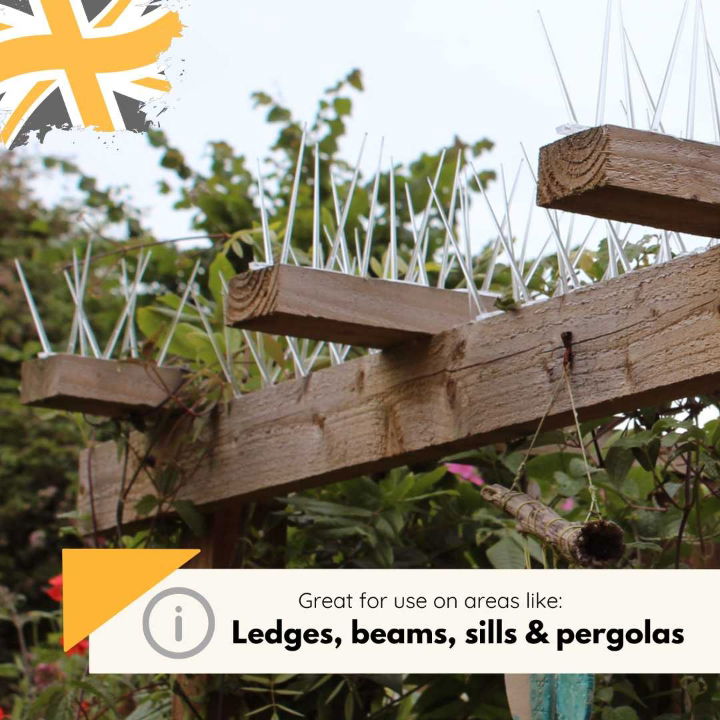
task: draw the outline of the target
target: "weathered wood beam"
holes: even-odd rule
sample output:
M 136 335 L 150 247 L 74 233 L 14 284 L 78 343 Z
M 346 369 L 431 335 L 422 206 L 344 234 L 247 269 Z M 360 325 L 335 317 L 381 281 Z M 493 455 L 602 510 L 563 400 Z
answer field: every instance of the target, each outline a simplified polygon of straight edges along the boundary
M 183 382 L 183 372 L 175 368 L 162 368 L 136 360 L 118 361 L 62 354 L 23 362 L 21 374 L 21 402 L 26 405 L 79 412 L 101 416 L 114 417 L 130 413 L 146 412 L 162 405 Z
M 679 139 L 655 133 L 607 125 L 574 134 L 541 149 L 538 182 L 538 204 L 543 207 L 561 209 L 592 216 L 710 237 L 720 237 L 720 146 Z
M 364 278 L 311 268 L 285 265 L 275 265 L 237 275 L 230 281 L 226 314 L 228 325 L 275 334 L 329 341 L 370 348 L 385 348 L 415 339 L 426 338 L 472 320 L 476 313 L 471 312 L 467 293 L 371 278 Z M 482 310 L 493 310 L 494 297 L 483 297 L 487 305 Z
M 410 343 L 315 373 L 302 380 L 290 381 L 240 397 L 217 418 L 212 430 L 212 443 L 198 472 L 182 489 L 181 496 L 206 507 L 236 497 L 270 496 L 406 464 L 435 460 L 453 452 L 531 433 L 547 409 L 549 400 L 562 374 L 562 332 L 572 332 L 574 349 L 572 380 L 575 402 L 582 419 L 597 418 L 690 395 L 720 391 L 720 247 L 703 253 L 684 257 L 667 264 L 644 269 L 543 302 L 447 331 L 423 343 Z M 88 489 L 92 480 L 96 519 L 101 529 L 114 526 L 122 462 L 112 443 L 96 447 L 82 458 L 80 509 L 89 512 Z M 562 391 L 546 421 L 548 428 L 570 425 L 572 416 L 569 398 Z M 129 514 L 136 500 L 151 490 L 142 472 L 125 505 Z

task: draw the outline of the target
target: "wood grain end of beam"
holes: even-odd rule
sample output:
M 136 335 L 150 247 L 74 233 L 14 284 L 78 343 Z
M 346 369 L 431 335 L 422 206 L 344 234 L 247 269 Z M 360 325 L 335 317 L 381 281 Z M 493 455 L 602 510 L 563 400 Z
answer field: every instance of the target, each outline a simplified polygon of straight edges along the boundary
M 335 342 L 362 347 L 385 348 L 418 339 L 427 338 L 473 320 L 467 293 L 371 278 L 364 278 L 312 268 L 283 265 L 276 265 L 236 276 L 230 281 L 227 305 L 227 322 L 231 326 L 275 334 Z M 494 299 L 488 297 L 486 310 L 490 310 Z
M 537 203 L 541 207 L 564 210 L 605 219 L 639 224 L 661 229 L 714 237 L 720 235 L 720 146 L 679 139 L 658 133 L 605 125 L 574 134 L 541 148 L 539 161 Z
M 23 363 L 21 373 L 21 403 L 30 406 L 85 413 L 98 416 L 115 417 L 130 413 L 147 412 L 158 407 L 167 401 L 170 394 L 178 389 L 183 381 L 183 371 L 176 368 L 160 368 L 137 361 L 119 361 L 60 354 L 46 358 L 29 360 Z

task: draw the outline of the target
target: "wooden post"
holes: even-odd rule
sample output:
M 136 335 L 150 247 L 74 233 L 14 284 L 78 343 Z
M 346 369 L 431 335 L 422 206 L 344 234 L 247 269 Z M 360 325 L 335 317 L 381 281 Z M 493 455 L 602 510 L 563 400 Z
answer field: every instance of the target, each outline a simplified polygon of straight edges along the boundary
M 187 536 L 186 541 L 187 546 L 198 547 L 202 551 L 185 566 L 189 569 L 233 568 L 237 541 L 241 534 L 243 506 L 238 502 L 231 502 L 208 517 L 209 525 L 206 535 L 201 538 Z M 202 718 L 216 718 L 214 711 L 218 699 L 208 692 L 208 677 L 204 675 L 185 676 L 181 675 L 175 678 L 183 695 L 173 694 L 171 720 L 196 720 L 196 715 L 187 707 L 190 702 Z
M 571 135 L 541 149 L 538 182 L 538 205 L 604 218 L 710 237 L 718 237 L 720 233 L 720 146 L 680 139 L 656 133 L 606 125 Z
M 218 419 L 211 448 L 193 479 L 181 490 L 181 497 L 207 507 L 234 497 L 259 499 L 407 464 L 437 460 L 450 453 L 516 437 L 534 431 L 562 374 L 563 332 L 573 332 L 573 393 L 580 418 L 586 420 L 690 395 L 715 393 L 720 386 L 720 247 L 636 272 L 559 297 L 444 332 L 425 343 L 404 344 L 381 354 L 364 357 L 240 397 Z M 121 466 L 114 444 L 100 444 L 81 463 L 80 510 L 89 514 L 89 477 L 93 480 L 96 514 L 99 530 L 114 526 Z M 546 420 L 546 429 L 564 427 L 573 421 L 569 397 L 561 394 Z M 148 492 L 148 477 L 142 474 L 126 504 L 129 513 L 135 501 Z
M 148 412 L 162 405 L 183 384 L 184 374 L 181 369 L 160 367 L 150 363 L 133 360 L 111 360 L 60 354 L 46 358 L 27 361 L 22 364 L 21 391 L 21 400 L 23 404 L 111 417 Z
M 467 292 L 440 289 L 399 282 L 360 277 L 304 267 L 275 265 L 239 275 L 230 280 L 227 302 L 227 322 L 231 326 L 275 334 L 335 342 L 364 347 L 383 348 L 418 339 L 428 338 L 453 327 L 472 321 L 477 313 L 471 311 Z M 484 294 L 485 311 L 492 311 L 495 296 Z

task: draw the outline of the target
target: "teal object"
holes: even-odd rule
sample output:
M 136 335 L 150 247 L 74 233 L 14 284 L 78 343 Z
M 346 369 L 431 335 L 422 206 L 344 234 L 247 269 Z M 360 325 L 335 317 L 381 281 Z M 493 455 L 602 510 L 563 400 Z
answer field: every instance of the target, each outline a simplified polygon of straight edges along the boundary
M 541 674 L 532 674 L 530 678 L 530 696 L 531 716 L 532 720 L 589 720 L 592 710 L 595 679 L 592 674 L 563 674 L 559 675 Z

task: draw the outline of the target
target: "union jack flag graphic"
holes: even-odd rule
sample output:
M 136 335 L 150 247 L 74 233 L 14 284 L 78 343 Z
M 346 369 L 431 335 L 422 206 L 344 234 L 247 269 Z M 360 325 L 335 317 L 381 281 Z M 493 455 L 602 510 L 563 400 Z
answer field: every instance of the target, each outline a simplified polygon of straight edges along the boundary
M 37 133 L 40 142 L 51 128 L 87 127 L 103 132 L 123 130 L 142 131 L 150 127 L 144 105 L 161 97 L 171 89 L 157 59 L 181 33 L 182 27 L 178 13 L 167 8 L 162 0 L 0 0 L 0 145 L 10 149 L 27 143 L 31 134 Z

